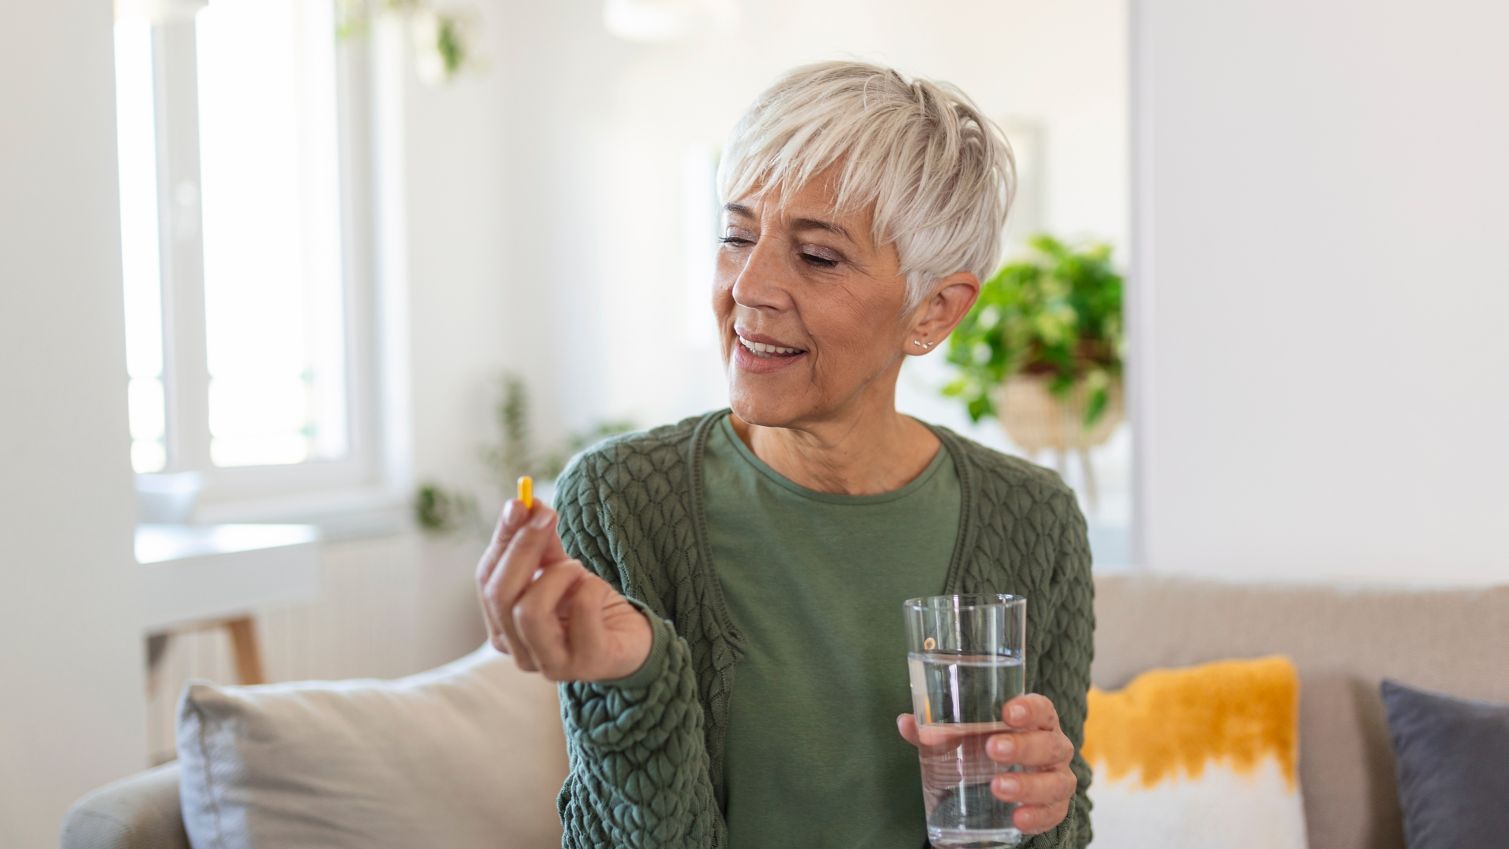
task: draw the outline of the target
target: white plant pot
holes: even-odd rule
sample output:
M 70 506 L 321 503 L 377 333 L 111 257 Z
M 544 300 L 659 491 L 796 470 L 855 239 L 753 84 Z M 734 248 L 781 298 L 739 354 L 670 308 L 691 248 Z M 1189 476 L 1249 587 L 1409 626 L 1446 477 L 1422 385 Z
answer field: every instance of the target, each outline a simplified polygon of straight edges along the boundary
M 191 524 L 203 481 L 203 475 L 196 471 L 174 473 L 140 474 L 135 476 L 138 511 L 138 521 L 143 523 L 164 524 Z

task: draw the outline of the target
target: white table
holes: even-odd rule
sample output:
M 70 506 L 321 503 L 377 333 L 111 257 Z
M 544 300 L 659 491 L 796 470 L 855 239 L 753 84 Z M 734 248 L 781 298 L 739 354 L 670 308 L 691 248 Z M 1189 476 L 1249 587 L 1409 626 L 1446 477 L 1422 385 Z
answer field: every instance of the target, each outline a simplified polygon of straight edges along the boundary
M 175 633 L 217 627 L 227 628 L 233 646 L 239 683 L 256 684 L 265 680 L 252 617 L 257 607 L 302 603 L 318 598 L 320 580 L 320 535 L 316 526 L 292 524 L 141 525 L 136 529 L 135 554 L 143 607 L 143 630 L 148 640 L 149 688 L 155 685 L 155 670 L 170 637 Z

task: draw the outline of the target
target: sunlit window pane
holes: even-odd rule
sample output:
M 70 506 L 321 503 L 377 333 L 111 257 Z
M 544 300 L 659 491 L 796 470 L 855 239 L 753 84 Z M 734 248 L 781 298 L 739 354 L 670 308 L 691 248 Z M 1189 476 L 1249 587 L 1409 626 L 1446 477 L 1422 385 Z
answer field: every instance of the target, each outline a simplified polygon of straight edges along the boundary
M 132 377 L 128 383 L 129 429 L 133 439 L 162 441 L 165 436 L 165 423 L 164 416 L 165 404 L 163 384 L 160 378 L 154 377 Z
M 209 387 L 210 430 L 214 437 L 211 444 L 212 461 L 218 466 L 260 465 L 302 462 L 310 458 L 310 443 L 305 436 L 313 424 L 309 416 L 310 402 L 307 383 L 300 374 L 281 372 L 269 368 L 248 370 L 212 378 Z
M 162 470 L 166 463 L 166 452 L 163 441 L 139 440 L 133 440 L 131 444 L 131 455 L 133 467 L 137 472 L 142 473 Z
M 333 24 L 330 4 L 308 0 L 214 0 L 196 16 L 207 342 L 211 457 L 217 466 L 286 463 L 339 458 L 347 452 L 337 154 Z
M 163 346 L 157 193 L 158 175 L 154 126 L 155 112 L 151 24 L 143 18 L 128 18 L 117 21 L 114 28 L 117 108 L 117 132 L 123 286 L 125 316 L 129 417 L 133 446 L 133 469 L 140 474 L 161 471 L 166 461 L 164 446 Z

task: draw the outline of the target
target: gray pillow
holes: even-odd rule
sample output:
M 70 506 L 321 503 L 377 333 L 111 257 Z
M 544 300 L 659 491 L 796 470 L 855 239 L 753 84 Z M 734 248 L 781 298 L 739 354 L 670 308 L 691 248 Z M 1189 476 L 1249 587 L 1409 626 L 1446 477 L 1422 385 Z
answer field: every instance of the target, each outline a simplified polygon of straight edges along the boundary
M 1499 845 L 1509 833 L 1509 726 L 1509 706 L 1464 699 L 1412 688 L 1385 678 L 1380 687 L 1397 761 L 1397 788 L 1404 817 L 1406 842 L 1410 849 L 1458 849 Z

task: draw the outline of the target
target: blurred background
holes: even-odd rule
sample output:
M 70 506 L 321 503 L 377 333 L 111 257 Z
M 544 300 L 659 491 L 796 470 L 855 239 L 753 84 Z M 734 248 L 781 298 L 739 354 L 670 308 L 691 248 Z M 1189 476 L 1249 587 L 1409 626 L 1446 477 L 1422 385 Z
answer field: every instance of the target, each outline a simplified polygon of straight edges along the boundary
M 0 10 L 0 338 L 2 462 L 0 844 L 50 845 L 66 805 L 91 786 L 173 757 L 173 701 L 189 676 L 244 682 L 403 675 L 453 659 L 484 639 L 471 574 L 514 475 L 551 479 L 571 453 L 609 433 L 667 423 L 727 402 L 708 299 L 718 202 L 712 184 L 720 145 L 749 100 L 788 67 L 822 58 L 856 58 L 958 85 L 1005 129 L 1021 176 L 995 287 L 1020 307 L 977 316 L 948 348 L 907 364 L 897 404 L 905 411 L 1060 471 L 1082 497 L 1097 569 L 1188 572 L 1240 578 L 1477 585 L 1509 578 L 1509 332 L 1503 247 L 1509 234 L 1509 59 L 1497 48 L 1509 11 L 1490 3 L 1012 0 L 989 2 L 638 0 L 545 3 L 388 0 L 56 0 Z

